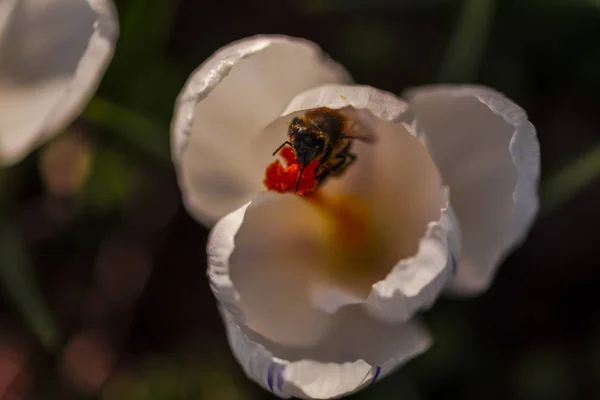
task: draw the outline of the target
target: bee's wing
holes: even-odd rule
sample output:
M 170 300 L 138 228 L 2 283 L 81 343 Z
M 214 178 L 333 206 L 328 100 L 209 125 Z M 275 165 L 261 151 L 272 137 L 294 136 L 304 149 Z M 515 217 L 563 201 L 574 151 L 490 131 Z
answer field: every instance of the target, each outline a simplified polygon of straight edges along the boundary
M 352 120 L 348 120 L 343 133 L 343 139 L 352 140 L 358 140 L 367 143 L 375 143 L 376 139 L 375 135 L 369 130 L 356 121 Z

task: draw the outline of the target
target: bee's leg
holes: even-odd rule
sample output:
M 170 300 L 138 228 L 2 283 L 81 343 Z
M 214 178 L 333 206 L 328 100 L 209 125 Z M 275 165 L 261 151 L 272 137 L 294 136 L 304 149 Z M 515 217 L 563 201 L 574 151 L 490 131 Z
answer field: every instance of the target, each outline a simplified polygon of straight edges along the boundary
M 320 185 L 336 170 L 340 168 L 340 166 L 344 164 L 345 160 L 345 155 L 337 154 L 339 155 L 334 156 L 329 163 L 324 163 L 320 165 L 316 175 Z
M 354 154 L 347 152 L 338 155 L 341 161 L 333 166 L 329 172 L 334 176 L 339 176 L 345 172 L 347 168 L 351 166 L 356 160 L 357 156 Z
M 348 163 L 347 161 L 346 167 L 348 167 L 350 166 L 356 161 L 357 157 L 355 154 L 351 153 L 347 153 Z
M 320 160 L 316 175 L 319 176 L 323 173 L 326 173 L 325 168 L 327 165 L 328 160 L 330 159 L 332 153 L 332 149 L 333 148 L 329 147 L 326 152 Z
M 330 173 L 334 173 L 340 169 L 340 168 L 346 164 L 346 162 L 350 155 L 349 153 L 340 153 L 335 159 L 337 162 L 330 169 Z
M 317 173 L 318 186 L 319 186 L 325 182 L 327 178 L 330 174 L 331 173 L 331 169 L 327 169 L 322 171 L 318 174 Z
M 342 174 L 346 169 L 356 161 L 357 155 L 348 152 L 348 147 L 343 150 L 343 151 L 332 158 L 330 164 L 325 164 L 321 165 L 322 170 L 317 174 L 318 179 L 320 184 L 325 181 L 327 177 L 332 176 L 338 176 Z
M 292 148 L 293 146 L 294 145 L 290 142 L 286 140 L 286 141 L 279 146 L 273 153 L 272 155 L 275 156 L 286 144 L 291 146 Z
M 332 152 L 332 147 L 328 147 L 327 151 L 326 152 L 322 158 L 320 159 L 320 163 L 323 164 L 324 164 L 328 161 L 331 156 Z

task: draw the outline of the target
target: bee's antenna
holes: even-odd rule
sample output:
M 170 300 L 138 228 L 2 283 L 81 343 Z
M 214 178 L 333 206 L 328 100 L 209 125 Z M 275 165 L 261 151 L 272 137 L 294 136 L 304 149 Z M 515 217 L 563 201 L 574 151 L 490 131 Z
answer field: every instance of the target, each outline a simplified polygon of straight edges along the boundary
M 304 152 L 303 155 L 303 159 L 302 166 L 298 180 L 296 186 L 296 190 L 294 191 L 298 192 L 301 179 L 303 175 L 304 170 L 306 166 L 306 162 L 305 164 L 306 158 L 306 152 Z
M 287 140 L 279 146 L 273 153 L 272 156 L 274 156 L 287 144 L 293 147 L 293 144 Z

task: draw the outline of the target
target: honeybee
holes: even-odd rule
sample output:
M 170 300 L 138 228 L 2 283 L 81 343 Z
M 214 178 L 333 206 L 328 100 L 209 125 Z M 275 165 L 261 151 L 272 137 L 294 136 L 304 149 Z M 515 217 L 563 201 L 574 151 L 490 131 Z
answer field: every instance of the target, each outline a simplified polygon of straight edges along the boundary
M 289 145 L 293 148 L 296 158 L 301 166 L 301 171 L 296 186 L 297 193 L 304 168 L 314 160 L 320 160 L 315 174 L 320 185 L 328 176 L 341 176 L 356 160 L 357 156 L 351 152 L 352 140 L 359 140 L 371 143 L 375 140 L 370 136 L 359 136 L 352 134 L 356 127 L 355 123 L 351 121 L 338 111 L 327 107 L 321 107 L 307 111 L 302 118 L 296 117 L 291 121 L 287 134 L 288 139 L 275 150 L 273 156 L 277 154 L 285 145 Z

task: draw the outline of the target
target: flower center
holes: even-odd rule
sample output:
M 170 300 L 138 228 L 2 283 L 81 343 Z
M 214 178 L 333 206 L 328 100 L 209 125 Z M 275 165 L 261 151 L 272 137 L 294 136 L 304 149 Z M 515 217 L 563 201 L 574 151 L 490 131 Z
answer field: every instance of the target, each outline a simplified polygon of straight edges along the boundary
M 264 183 L 267 190 L 281 193 L 292 192 L 304 197 L 322 216 L 325 223 L 325 235 L 329 260 L 327 274 L 334 282 L 348 285 L 362 292 L 368 293 L 372 283 L 384 277 L 388 271 L 382 271 L 381 266 L 385 265 L 383 258 L 383 243 L 377 231 L 372 206 L 362 198 L 345 194 L 327 195 L 318 189 L 318 180 L 315 175 L 320 161 L 316 160 L 307 165 L 301 175 L 301 166 L 297 160 L 293 148 L 285 146 L 279 153 L 288 166 L 284 166 L 278 159 L 266 167 Z
M 360 291 L 368 293 L 372 283 L 382 278 L 387 272 L 380 269 L 384 265 L 383 253 L 383 244 L 376 226 L 372 207 L 362 198 L 345 194 L 339 194 L 326 196 L 319 190 L 306 197 L 309 203 L 324 217 L 326 230 L 325 234 L 329 259 L 329 268 L 327 272 L 337 282 L 346 283 L 353 287 L 359 287 Z
M 291 147 L 287 146 L 282 148 L 280 154 L 287 164 L 285 168 L 279 160 L 274 161 L 273 163 L 269 164 L 265 172 L 265 178 L 263 182 L 267 190 L 281 193 L 290 192 L 295 193 L 297 184 L 298 188 L 297 194 L 302 196 L 313 192 L 318 187 L 318 181 L 316 178 L 316 171 L 320 160 L 315 160 L 306 166 L 302 172 L 302 167 L 295 157 L 294 151 Z

